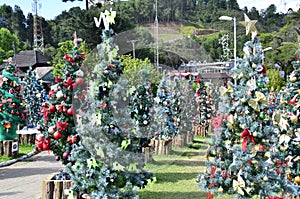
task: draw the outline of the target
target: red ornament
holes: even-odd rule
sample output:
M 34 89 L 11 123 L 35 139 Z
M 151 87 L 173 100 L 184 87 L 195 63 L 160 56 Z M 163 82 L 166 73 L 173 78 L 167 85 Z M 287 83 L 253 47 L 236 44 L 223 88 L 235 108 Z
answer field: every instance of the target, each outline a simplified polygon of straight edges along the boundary
M 75 81 L 75 85 L 82 85 L 84 82 L 83 78 L 77 78 Z
M 66 159 L 65 160 L 69 157 L 70 153 L 71 152 L 68 151 L 64 152 L 62 156 L 64 158 L 62 159 Z
M 46 138 L 48 139 L 44 140 L 43 145 L 43 150 L 50 150 L 50 138 Z
M 59 158 L 61 157 L 57 156 L 55 157 L 56 161 L 59 161 L 61 159 Z
M 51 105 L 49 108 L 50 113 L 51 112 L 55 112 L 56 110 L 56 109 L 55 105 Z
M 53 135 L 54 139 L 56 139 L 57 140 L 62 138 L 62 134 L 58 131 L 56 131 Z
M 74 109 L 72 107 L 68 109 L 67 112 L 68 115 L 73 116 L 74 112 Z

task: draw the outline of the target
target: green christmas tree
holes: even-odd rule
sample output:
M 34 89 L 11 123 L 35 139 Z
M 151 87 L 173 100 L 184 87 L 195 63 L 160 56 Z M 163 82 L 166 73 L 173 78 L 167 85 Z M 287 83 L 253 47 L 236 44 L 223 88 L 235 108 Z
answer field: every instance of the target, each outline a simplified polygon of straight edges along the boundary
M 195 92 L 193 89 L 193 83 L 190 79 L 190 81 L 182 80 L 184 81 L 180 81 L 179 85 L 181 90 L 182 90 L 180 98 L 180 106 L 182 110 L 181 109 L 180 117 L 181 115 L 180 121 L 180 125 L 178 129 L 178 133 L 181 134 L 192 133 L 192 127 L 196 125 L 196 121 L 195 119 L 197 111 L 197 105 L 195 97 Z
M 137 188 L 144 188 L 151 180 L 154 175 L 143 170 L 143 154 L 139 153 L 139 145 L 135 143 L 137 142 L 140 134 L 134 127 L 139 117 L 133 119 L 129 116 L 132 116 L 128 110 L 128 105 L 130 97 L 126 95 L 127 89 L 125 86 L 126 80 L 120 78 L 124 69 L 121 63 L 117 58 L 117 47 L 113 42 L 111 30 L 103 30 L 102 43 L 97 46 L 97 50 L 99 53 L 99 61 L 95 67 L 91 68 L 90 73 L 87 77 L 89 84 L 87 88 L 87 94 L 83 101 L 88 102 L 80 106 L 81 110 L 77 117 L 77 131 L 81 134 L 82 140 L 74 149 L 71 153 L 70 159 L 74 160 L 67 165 L 73 182 L 72 191 L 87 194 L 93 198 L 138 198 L 137 192 Z M 145 124 L 143 119 L 142 124 Z
M 296 60 L 292 62 L 293 71 L 289 76 L 287 83 L 287 85 L 281 94 L 280 98 L 279 113 L 278 117 L 274 116 L 277 122 L 279 127 L 279 131 L 278 136 L 279 140 L 276 145 L 281 154 L 281 158 L 276 159 L 273 161 L 277 161 L 279 165 L 284 164 L 290 165 L 288 172 L 288 177 L 290 181 L 300 185 L 300 161 L 299 157 L 300 149 L 300 141 L 299 118 L 299 98 L 300 80 L 299 82 L 300 74 L 300 60 L 299 62 L 300 49 L 295 52 Z M 298 186 L 298 196 L 300 193 L 300 186 Z
M 41 120 L 43 116 L 41 113 L 40 109 L 41 109 L 43 104 L 46 100 L 46 96 L 45 91 L 42 84 L 38 80 L 36 75 L 36 71 L 34 69 L 33 71 L 31 67 L 30 68 L 26 73 L 22 82 L 23 82 L 23 87 L 22 92 L 26 106 L 27 113 L 29 125 L 27 126 L 37 126 Z
M 0 140 L 14 140 L 17 136 L 16 132 L 19 124 L 26 125 L 26 114 L 25 105 L 23 101 L 22 93 L 22 89 L 19 78 L 17 76 L 17 68 L 11 57 L 9 58 L 8 63 L 5 68 L 4 68 L 0 77 L 0 97 L 1 101 L 0 106 L 0 122 L 1 120 L 0 129 Z
M 155 120 L 153 124 L 151 129 L 152 129 L 155 135 L 155 138 L 160 139 L 170 139 L 175 136 L 177 132 L 175 124 L 173 118 L 174 117 L 172 107 L 172 91 L 164 76 L 158 87 L 157 93 L 155 99 L 154 97 L 155 104 L 152 110 L 152 115 L 154 115 Z
M 49 103 L 44 103 L 41 111 L 44 117 L 41 123 L 40 129 L 46 139 L 48 145 L 50 142 L 50 148 L 56 156 L 57 160 L 61 160 L 63 164 L 67 164 L 70 160 L 69 157 L 74 145 L 76 145 L 80 139 L 78 134 L 76 130 L 74 116 L 74 109 L 73 104 L 76 104 L 75 100 L 81 100 L 73 96 L 73 89 L 81 86 L 85 83 L 83 78 L 84 72 L 80 69 L 83 63 L 85 57 L 85 53 L 78 52 L 78 40 L 75 32 L 74 37 L 74 46 L 73 51 L 65 54 L 64 58 L 64 69 L 60 72 L 64 75 L 55 77 L 56 81 L 55 85 L 51 86 L 51 90 L 49 92 Z M 41 148 L 37 150 L 48 150 L 49 146 Z
M 180 133 L 181 120 L 182 114 L 182 93 L 180 88 L 181 88 L 179 80 L 175 80 L 174 85 L 173 83 L 171 87 L 172 89 L 172 94 L 171 103 L 170 107 L 172 112 L 172 119 L 173 121 L 176 134 L 175 134 L 176 136 L 179 132 Z
M 212 198 L 214 193 L 220 194 L 224 193 L 235 194 L 237 198 L 251 198 L 258 195 L 263 198 L 278 197 L 283 197 L 286 191 L 295 196 L 296 192 L 295 186 L 286 178 L 286 165 L 283 164 L 279 165 L 273 160 L 277 158 L 280 159 L 281 155 L 275 148 L 274 145 L 277 141 L 276 128 L 268 114 L 268 110 L 266 96 L 268 96 L 266 70 L 262 64 L 263 56 L 262 46 L 257 35 L 257 31 L 251 22 L 245 14 L 246 26 L 252 33 L 252 39 L 244 44 L 244 59 L 239 59 L 236 66 L 232 71 L 232 76 L 236 84 L 229 82 L 223 87 L 221 87 L 221 93 L 228 96 L 227 119 L 220 134 L 215 139 L 210 141 L 211 148 L 209 152 L 213 159 L 212 161 L 207 161 L 206 167 L 207 173 L 199 175 L 200 185 L 201 189 L 208 191 L 207 198 Z
M 138 85 L 141 85 L 136 88 L 134 86 L 131 95 L 129 105 L 129 110 L 131 117 L 134 121 L 136 130 L 140 132 L 139 148 L 139 151 L 141 151 L 143 147 L 147 147 L 150 142 L 148 138 L 152 136 L 150 132 L 150 124 L 153 120 L 150 111 L 154 103 L 154 100 L 152 92 L 152 85 L 149 79 L 150 75 L 150 66 L 146 67 L 140 71 Z
M 211 96 L 207 93 L 207 89 L 205 85 L 204 80 L 202 80 L 199 78 L 196 79 L 196 80 L 198 84 L 198 87 L 196 91 L 196 99 L 198 106 L 197 111 L 198 113 L 197 118 L 198 122 L 201 126 L 206 127 L 206 131 L 205 134 L 207 134 L 207 132 L 210 120 L 212 116 L 212 104 L 213 106 L 212 96 Z

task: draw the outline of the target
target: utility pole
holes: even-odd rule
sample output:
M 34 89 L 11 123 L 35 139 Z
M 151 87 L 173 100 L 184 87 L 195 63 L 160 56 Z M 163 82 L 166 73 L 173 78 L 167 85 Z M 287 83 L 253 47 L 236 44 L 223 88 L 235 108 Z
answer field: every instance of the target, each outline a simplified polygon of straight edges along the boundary
M 158 41 L 158 7 L 157 0 L 156 0 L 155 7 L 156 12 L 155 21 L 155 25 L 156 41 L 156 67 L 158 70 L 159 64 L 159 53 L 158 48 L 159 50 Z
M 129 40 L 126 42 L 131 42 L 132 43 L 133 53 L 133 58 L 135 58 L 135 43 L 139 41 L 140 40 Z

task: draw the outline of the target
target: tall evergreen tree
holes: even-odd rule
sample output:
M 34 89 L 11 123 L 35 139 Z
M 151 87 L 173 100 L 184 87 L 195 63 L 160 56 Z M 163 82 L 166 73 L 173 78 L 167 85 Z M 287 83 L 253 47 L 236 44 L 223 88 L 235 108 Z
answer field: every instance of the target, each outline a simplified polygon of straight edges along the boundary
M 258 194 L 261 198 L 270 197 L 282 197 L 287 191 L 294 195 L 298 193 L 295 187 L 286 177 L 286 165 L 280 165 L 280 172 L 278 172 L 278 164 L 273 161 L 274 157 L 281 158 L 281 154 L 275 149 L 274 145 L 277 141 L 276 127 L 274 127 L 271 117 L 268 117 L 268 110 L 266 97 L 268 93 L 266 86 L 268 82 L 266 75 L 266 68 L 262 65 L 263 55 L 262 46 L 257 35 L 257 33 L 252 21 L 245 20 L 247 30 L 252 32 L 252 39 L 244 44 L 244 58 L 239 60 L 237 65 L 232 72 L 233 78 L 236 82 L 236 85 L 228 81 L 227 87 L 222 87 L 221 93 L 228 96 L 227 120 L 224 124 L 222 131 L 216 139 L 210 142 L 211 148 L 209 153 L 214 159 L 206 163 L 207 173 L 199 176 L 200 186 L 203 190 L 209 191 L 206 196 L 212 198 L 214 193 L 224 193 L 234 194 L 239 198 L 250 198 Z M 242 142 L 242 147 L 237 143 Z

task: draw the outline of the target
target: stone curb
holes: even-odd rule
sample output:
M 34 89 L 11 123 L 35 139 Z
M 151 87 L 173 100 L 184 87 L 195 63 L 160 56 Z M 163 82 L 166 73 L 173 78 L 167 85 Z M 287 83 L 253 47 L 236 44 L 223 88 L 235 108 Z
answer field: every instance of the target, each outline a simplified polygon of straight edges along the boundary
M 0 163 L 0 168 L 3 167 L 5 167 L 13 164 L 19 161 L 21 161 L 28 158 L 33 156 L 34 155 L 38 154 L 40 152 L 33 151 L 29 153 L 18 158 L 14 159 L 4 162 Z

